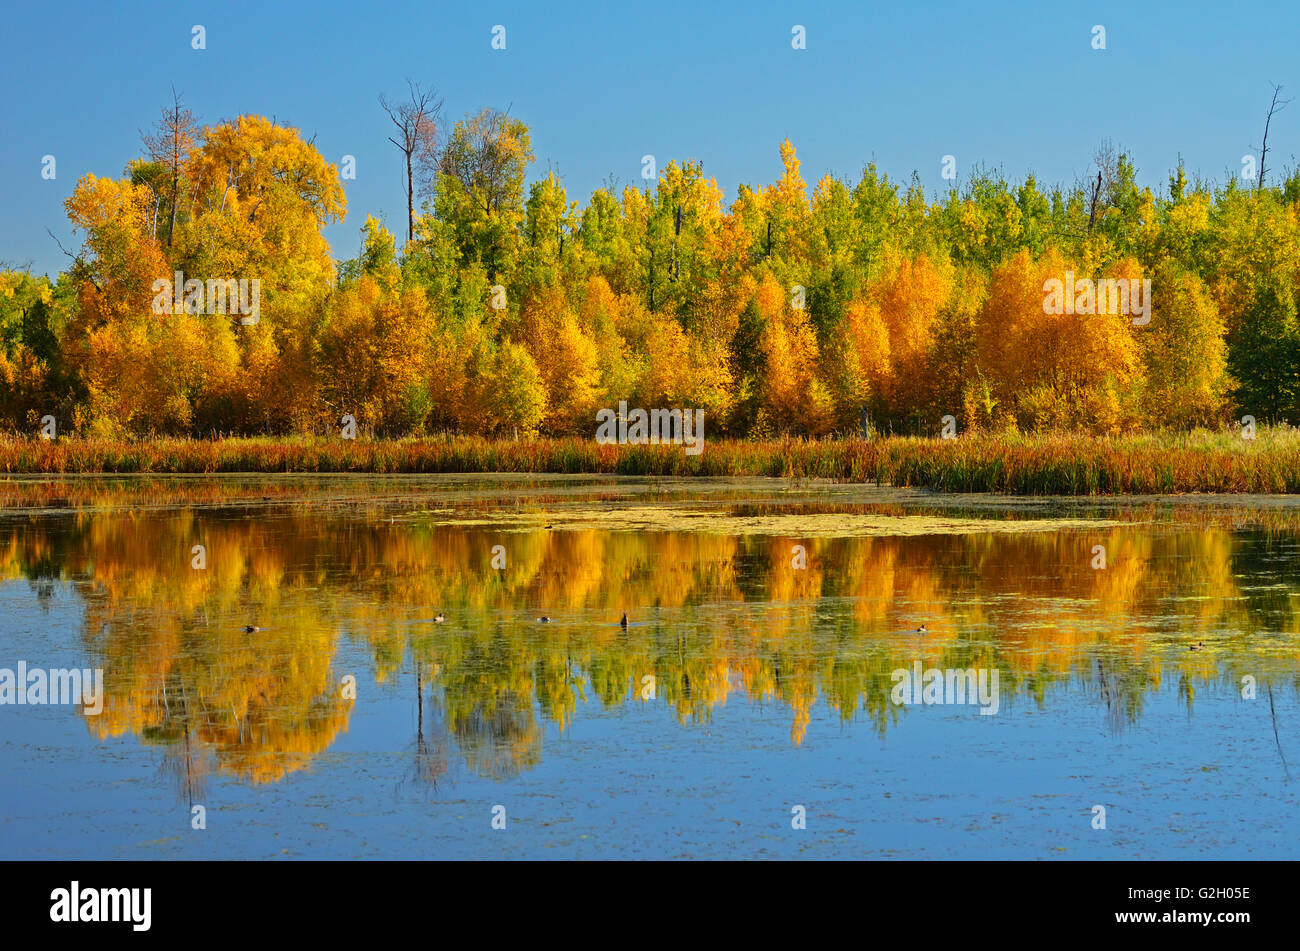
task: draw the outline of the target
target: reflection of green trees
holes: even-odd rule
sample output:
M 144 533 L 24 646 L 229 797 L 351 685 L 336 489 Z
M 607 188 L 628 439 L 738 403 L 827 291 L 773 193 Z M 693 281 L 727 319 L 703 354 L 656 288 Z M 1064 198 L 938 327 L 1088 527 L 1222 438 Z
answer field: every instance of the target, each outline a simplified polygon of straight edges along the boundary
M 1158 670 L 1153 672 L 1151 660 L 1132 662 L 1108 652 L 1094 652 L 1091 678 L 1082 678 L 1085 686 L 1098 698 L 1104 710 L 1108 728 L 1117 733 L 1137 722 L 1148 693 L 1159 686 Z M 1183 686 L 1179 695 L 1186 702 L 1190 696 L 1188 692 L 1191 679 L 1186 672 L 1179 672 L 1179 678 Z
M 269 782 L 306 765 L 346 728 L 352 704 L 339 696 L 337 659 L 340 636 L 365 647 L 380 681 L 392 680 L 411 661 L 420 711 L 415 740 L 416 778 L 431 782 L 446 772 L 451 746 L 475 773 L 512 776 L 540 761 L 544 723 L 565 729 L 587 698 L 609 707 L 642 702 L 643 677 L 654 677 L 654 701 L 682 722 L 705 721 L 733 695 L 789 710 L 792 742 L 802 742 L 815 703 L 883 732 L 905 712 L 890 702 L 891 671 L 920 659 L 925 667 L 998 668 L 1004 707 L 1016 698 L 1047 705 L 1054 690 L 1080 684 L 1116 731 L 1138 720 L 1147 697 L 1170 677 L 1190 710 L 1198 689 L 1235 689 L 1243 673 L 1257 676 L 1261 690 L 1297 686 L 1294 636 L 1297 523 L 1270 512 L 1267 531 L 1229 532 L 1231 514 L 1219 508 L 1171 521 L 1167 510 L 1141 513 L 1153 523 L 1120 524 L 1103 530 L 932 536 L 790 539 L 683 532 L 503 531 L 484 524 L 453 528 L 419 520 L 391 522 L 350 508 L 281 510 L 275 518 L 250 518 L 244 509 L 201 508 L 124 513 L 107 510 L 0 522 L 0 577 L 70 581 L 83 599 L 86 648 L 108 677 L 105 712 L 90 724 L 102 736 L 132 733 L 166 750 L 165 767 L 191 795 L 212 770 Z M 792 569 L 789 546 L 797 540 L 808 548 L 808 569 Z M 190 569 L 190 545 L 208 548 L 208 571 Z M 1108 568 L 1090 567 L 1092 545 L 1107 546 Z M 507 547 L 507 569 L 489 567 L 497 543 Z M 923 639 L 908 633 L 923 619 L 931 631 Z M 1204 652 L 1185 651 L 1192 639 L 1208 641 Z M 445 626 L 427 622 L 440 609 L 449 616 Z M 624 609 L 634 623 L 625 631 L 616 622 Z
M 1294 582 L 1300 575 L 1300 551 L 1295 533 L 1255 530 L 1239 534 L 1232 550 L 1231 570 L 1238 577 L 1248 619 L 1256 630 L 1290 629 L 1296 611 Z

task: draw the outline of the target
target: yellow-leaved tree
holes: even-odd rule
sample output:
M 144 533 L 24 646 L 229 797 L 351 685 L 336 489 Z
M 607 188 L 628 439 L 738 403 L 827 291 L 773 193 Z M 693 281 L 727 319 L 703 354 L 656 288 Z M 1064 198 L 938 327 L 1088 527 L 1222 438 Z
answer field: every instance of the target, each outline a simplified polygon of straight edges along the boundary
M 592 425 L 600 402 L 600 369 L 597 346 L 584 331 L 577 316 L 570 307 L 562 288 L 550 285 L 521 304 L 520 341 L 535 362 L 546 390 L 546 412 L 542 422 L 543 428 L 551 433 L 567 433 L 587 430 Z
M 1149 324 L 1138 331 L 1145 361 L 1147 386 L 1142 405 L 1147 422 L 1156 428 L 1211 425 L 1224 414 L 1228 384 L 1226 343 L 1224 321 L 1210 293 L 1200 278 L 1166 260 L 1158 270 L 1152 286 L 1152 310 Z
M 1117 313 L 1068 313 L 1049 299 L 1053 280 L 1072 289 L 1070 281 L 1093 280 L 1093 276 L 1054 250 L 1035 262 L 1024 249 L 993 270 L 988 294 L 977 321 L 978 370 L 989 383 L 993 399 L 1000 405 L 1001 421 L 1023 428 L 1073 427 L 1112 432 L 1131 424 L 1137 412 L 1136 397 L 1143 382 L 1143 367 L 1131 316 Z M 1125 281 L 1141 277 L 1135 261 L 1123 261 L 1107 277 Z M 1074 309 L 1084 310 L 1083 290 L 1079 290 Z
M 763 325 L 760 347 L 765 366 L 761 384 L 760 407 L 772 426 L 782 432 L 807 435 L 819 435 L 829 431 L 833 423 L 833 405 L 830 390 L 818 374 L 819 350 L 815 334 L 804 311 L 793 308 L 784 288 L 771 277 L 759 284 L 755 303 Z

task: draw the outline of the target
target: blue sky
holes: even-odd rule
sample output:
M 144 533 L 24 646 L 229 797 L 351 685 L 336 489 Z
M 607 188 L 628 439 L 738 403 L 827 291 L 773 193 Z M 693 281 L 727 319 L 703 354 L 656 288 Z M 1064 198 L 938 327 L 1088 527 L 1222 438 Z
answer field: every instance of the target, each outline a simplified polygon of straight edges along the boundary
M 828 171 L 855 181 L 868 160 L 902 181 L 916 169 L 931 195 L 941 189 L 941 156 L 952 153 L 962 176 L 976 164 L 1000 167 L 1014 179 L 1032 170 L 1044 184 L 1072 182 L 1086 173 L 1097 145 L 1106 138 L 1133 154 L 1143 183 L 1160 188 L 1181 154 L 1191 174 L 1222 181 L 1259 141 L 1272 81 L 1300 94 L 1300 5 L 1097 2 L 895 3 L 585 3 L 387 4 L 318 0 L 312 3 L 59 3 L 12 5 L 0 41 L 5 135 L 0 143 L 0 260 L 52 273 L 66 263 L 46 228 L 68 244 L 72 237 L 61 205 L 84 173 L 119 176 L 174 85 L 200 119 L 210 122 L 252 111 L 301 127 L 330 161 L 356 156 L 357 180 L 346 182 L 349 218 L 326 232 L 337 257 L 355 255 L 366 213 L 377 214 L 397 232 L 405 215 L 401 156 L 391 144 L 377 94 L 402 92 L 408 77 L 439 87 L 452 118 L 484 106 L 507 107 L 532 127 L 537 176 L 554 167 L 580 202 L 612 174 L 621 183 L 640 182 L 641 157 L 699 159 L 731 200 L 739 183 L 769 183 L 779 174 L 778 142 L 787 135 L 796 144 L 809 184 Z M 1299 102 L 1276 119 L 1270 137 L 1273 169 L 1294 164 L 1300 149 Z M 41 159 L 48 153 L 57 159 L 57 179 L 41 179 Z M 191 49 L 192 25 L 206 27 L 207 50 Z M 806 27 L 807 50 L 791 49 L 791 27 Z M 1091 29 L 1106 26 L 1107 50 L 1093 51 Z M 491 29 L 505 25 L 507 49 L 491 49 Z

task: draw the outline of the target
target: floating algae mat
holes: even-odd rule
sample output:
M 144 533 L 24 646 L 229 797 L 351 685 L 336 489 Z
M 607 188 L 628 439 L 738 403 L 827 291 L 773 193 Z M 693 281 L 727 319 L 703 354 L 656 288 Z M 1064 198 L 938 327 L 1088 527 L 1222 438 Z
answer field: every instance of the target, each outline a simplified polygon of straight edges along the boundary
M 919 515 L 896 515 L 852 512 L 738 516 L 714 509 L 643 505 L 599 508 L 553 508 L 543 514 L 511 512 L 485 514 L 427 513 L 431 524 L 467 526 L 493 526 L 532 531 L 542 523 L 554 530 L 587 531 L 630 531 L 699 532 L 728 535 L 763 535 L 825 538 L 875 536 L 957 535 L 990 532 L 1022 533 L 1111 528 L 1130 523 L 1107 519 L 1056 518 L 985 519 Z

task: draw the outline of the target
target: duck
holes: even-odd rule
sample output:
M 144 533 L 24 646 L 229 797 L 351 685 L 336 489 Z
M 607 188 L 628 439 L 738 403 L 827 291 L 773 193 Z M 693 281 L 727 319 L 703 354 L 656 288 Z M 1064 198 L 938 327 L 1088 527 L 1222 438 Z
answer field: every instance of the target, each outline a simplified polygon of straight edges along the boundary
M 549 623 L 551 619 L 547 616 L 543 616 L 537 619 L 541 623 Z
M 1202 650 L 1204 646 L 1202 642 L 1198 642 L 1189 646 L 1188 649 L 1190 651 L 1197 651 Z
M 246 625 L 241 629 L 246 633 L 254 633 L 263 631 L 265 629 L 259 626 L 254 625 Z
M 622 628 L 626 629 L 628 626 L 628 621 L 626 612 L 624 612 L 621 619 L 620 624 Z
M 436 623 L 444 623 L 446 619 L 445 614 L 440 612 L 435 616 L 434 621 Z
M 928 629 L 926 625 L 922 624 L 914 633 L 923 635 L 928 633 Z

